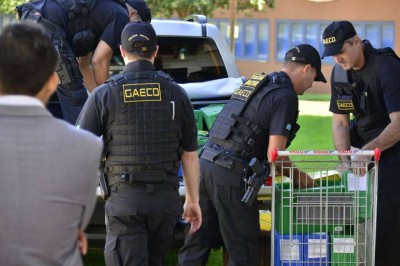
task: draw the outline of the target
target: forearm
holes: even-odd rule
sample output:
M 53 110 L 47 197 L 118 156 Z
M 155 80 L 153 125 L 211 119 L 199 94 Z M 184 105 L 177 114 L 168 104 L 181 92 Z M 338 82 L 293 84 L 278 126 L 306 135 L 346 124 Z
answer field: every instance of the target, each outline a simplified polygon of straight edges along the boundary
M 95 61 L 92 66 L 92 74 L 93 72 L 94 81 L 96 85 L 96 87 L 102 84 L 108 79 L 109 75 L 109 63 L 103 62 L 99 62 L 95 63 Z
M 90 92 L 96 87 L 96 83 L 95 82 L 94 77 L 90 63 L 92 55 L 92 53 L 90 53 L 86 56 L 77 58 L 77 59 L 79 66 L 80 72 L 81 72 L 83 76 L 84 84 L 85 88 Z
M 340 115 L 335 115 L 334 113 L 332 127 L 333 139 L 334 145 L 336 150 L 341 151 L 350 150 L 351 143 L 350 142 L 350 135 L 349 120 L 348 116 Z M 350 159 L 349 156 L 339 156 L 340 161 L 347 161 Z
M 398 142 L 399 142 L 400 138 L 400 122 L 395 121 L 397 122 L 391 122 L 382 132 L 379 136 L 368 143 L 361 149 L 364 150 L 375 150 L 373 149 L 378 148 L 382 151 L 383 151 L 391 147 Z
M 299 169 L 295 164 L 291 162 L 288 156 L 280 156 L 278 162 L 277 160 L 279 169 L 283 175 L 288 177 L 291 176 L 295 177 L 302 176 L 306 176 L 307 174 Z
M 88 67 L 82 68 L 81 67 L 81 72 L 83 76 L 84 84 L 85 88 L 90 92 L 91 92 L 97 87 L 92 70 L 92 69 L 89 65 Z
M 198 159 L 197 152 L 183 152 L 181 159 L 184 179 L 185 187 L 186 192 L 185 193 L 186 203 L 198 203 L 199 199 L 199 164 Z

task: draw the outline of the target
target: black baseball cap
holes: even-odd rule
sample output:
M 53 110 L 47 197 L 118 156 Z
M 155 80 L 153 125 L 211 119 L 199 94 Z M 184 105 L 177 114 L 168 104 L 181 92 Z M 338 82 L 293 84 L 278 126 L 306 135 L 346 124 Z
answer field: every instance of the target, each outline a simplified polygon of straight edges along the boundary
M 300 63 L 305 65 L 310 64 L 314 69 L 315 67 L 317 74 L 317 78 L 316 76 L 315 81 L 321 81 L 325 83 L 326 83 L 326 79 L 321 71 L 321 61 L 320 56 L 318 52 L 313 46 L 306 44 L 300 44 L 290 49 L 285 55 L 285 61 L 291 61 Z
M 151 21 L 151 11 L 147 4 L 144 0 L 124 0 L 124 2 L 136 10 L 141 18 L 143 22 L 147 22 L 150 23 Z
M 144 22 L 137 21 L 135 22 L 131 22 L 126 25 L 123 30 L 121 36 L 121 44 L 124 50 L 128 52 L 134 52 L 140 55 L 144 55 L 149 56 L 154 52 L 157 46 L 157 39 L 155 31 L 151 24 Z M 134 44 L 141 41 L 142 45 L 140 46 L 135 46 Z
M 332 56 L 338 54 L 342 50 L 344 42 L 348 39 L 353 37 L 357 34 L 355 30 L 353 24 L 348 21 L 335 21 L 326 27 L 323 33 L 323 44 L 325 48 L 323 52 L 322 57 L 323 58 L 327 56 Z

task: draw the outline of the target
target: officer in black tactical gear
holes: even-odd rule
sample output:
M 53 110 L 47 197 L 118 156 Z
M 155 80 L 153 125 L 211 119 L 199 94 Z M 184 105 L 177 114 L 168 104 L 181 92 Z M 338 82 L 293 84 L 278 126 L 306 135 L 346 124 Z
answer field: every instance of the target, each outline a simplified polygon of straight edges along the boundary
M 298 128 L 296 121 L 298 113 L 298 97 L 311 87 L 314 81 L 326 82 L 321 70 L 321 62 L 318 51 L 310 45 L 303 44 L 292 48 L 286 54 L 282 71 L 269 74 L 254 75 L 239 88 L 233 94 L 218 116 L 209 133 L 209 139 L 201 153 L 200 158 L 201 179 L 200 188 L 200 204 L 203 215 L 203 224 L 199 231 L 192 235 L 188 235 L 179 254 L 179 265 L 206 265 L 209 254 L 219 230 L 229 255 L 229 265 L 258 265 L 258 240 L 260 228 L 258 206 L 257 202 L 247 204 L 247 196 L 246 183 L 244 177 L 249 176 L 248 171 L 256 172 L 257 177 L 263 169 L 254 158 L 263 164 L 267 164 L 272 158 L 273 149 L 285 150 Z M 313 180 L 305 173 L 294 167 L 294 184 L 299 187 L 314 186 Z M 284 160 L 287 167 L 293 166 L 288 158 L 278 158 Z M 287 172 L 283 172 L 287 176 L 292 176 Z M 252 179 L 254 173 L 250 173 Z
M 333 56 L 336 63 L 332 72 L 331 79 L 332 93 L 331 97 L 330 110 L 333 114 L 333 138 L 337 150 L 349 150 L 351 146 L 366 150 L 373 150 L 378 147 L 382 152 L 379 165 L 377 221 L 375 259 L 375 265 L 397 265 L 400 252 L 400 246 L 397 242 L 400 238 L 400 199 L 399 195 L 400 181 L 398 177 L 400 170 L 400 60 L 391 48 L 374 49 L 368 40 L 361 40 L 350 21 L 336 21 L 327 26 L 323 34 L 323 43 L 325 48 L 322 57 Z M 341 161 L 346 162 L 350 161 L 349 156 L 342 156 Z M 363 160 L 365 156 L 359 156 L 358 160 Z M 353 117 L 350 122 L 350 113 Z
M 59 76 L 60 80 L 56 95 L 61 105 L 61 115 L 57 105 L 53 104 L 56 99 L 52 99 L 48 107 L 53 114 L 64 119 L 70 123 L 74 124 L 87 98 L 88 93 L 107 79 L 109 74 L 109 67 L 113 52 L 118 47 L 122 30 L 129 21 L 126 5 L 118 0 L 33 0 L 17 7 L 18 14 L 21 20 L 30 20 L 44 27 L 48 33 L 58 51 L 59 58 L 56 70 Z
M 192 105 L 185 91 L 164 72 L 155 70 L 153 64 L 158 51 L 156 35 L 151 24 L 142 22 L 131 22 L 123 29 L 120 49 L 126 65 L 123 73 L 112 77 L 104 84 L 100 86 L 90 95 L 77 122 L 77 126 L 90 131 L 103 138 L 105 144 L 104 165 L 103 169 L 110 192 L 105 206 L 107 233 L 105 252 L 105 259 L 108 265 L 164 265 L 168 247 L 173 239 L 175 227 L 180 216 L 192 224 L 190 233 L 197 231 L 201 224 L 201 213 L 199 205 L 199 173 L 197 151 L 197 132 Z M 178 167 L 181 160 L 186 190 L 186 197 L 182 212 L 182 205 L 178 190 L 179 186 Z

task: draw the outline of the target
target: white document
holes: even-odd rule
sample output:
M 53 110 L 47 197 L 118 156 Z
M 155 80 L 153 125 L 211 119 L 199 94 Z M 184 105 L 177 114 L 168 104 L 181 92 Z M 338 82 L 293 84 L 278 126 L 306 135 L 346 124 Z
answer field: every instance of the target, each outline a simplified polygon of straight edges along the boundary
M 355 247 L 355 243 L 353 238 L 334 238 L 333 243 L 333 252 L 336 253 L 354 253 Z
M 327 239 L 308 239 L 308 258 L 326 258 L 327 256 Z
M 300 260 L 300 247 L 299 240 L 297 239 L 292 239 L 292 241 L 285 239 L 281 239 L 280 241 L 280 245 L 281 249 L 280 256 L 281 261 L 296 261 Z
M 356 176 L 352 173 L 348 173 L 347 175 L 348 191 L 366 191 L 367 189 L 367 177 L 366 175 L 362 176 Z

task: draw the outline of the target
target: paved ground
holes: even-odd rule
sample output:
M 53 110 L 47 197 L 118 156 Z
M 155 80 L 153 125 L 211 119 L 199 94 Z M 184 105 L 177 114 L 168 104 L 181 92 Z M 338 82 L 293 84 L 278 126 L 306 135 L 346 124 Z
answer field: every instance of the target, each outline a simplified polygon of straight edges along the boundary
M 325 116 L 331 116 L 332 114 L 329 110 L 329 101 L 308 101 L 300 100 L 299 102 L 300 116 L 302 115 L 306 115 Z

